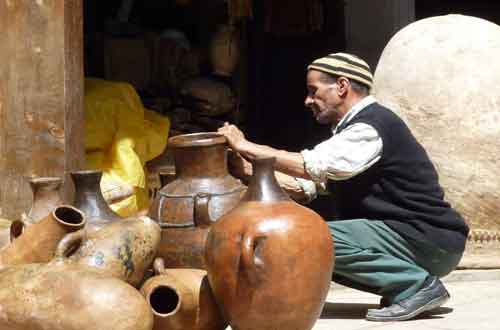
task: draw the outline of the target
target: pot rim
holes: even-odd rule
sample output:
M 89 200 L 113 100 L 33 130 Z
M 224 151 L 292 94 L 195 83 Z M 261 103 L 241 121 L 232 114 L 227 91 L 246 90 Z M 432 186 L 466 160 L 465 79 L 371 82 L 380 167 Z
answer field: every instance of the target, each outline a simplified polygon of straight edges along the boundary
M 181 148 L 184 147 L 189 147 L 208 146 L 220 144 L 227 144 L 226 138 L 222 135 L 218 133 L 214 132 L 199 132 L 197 133 L 193 133 L 177 135 L 172 137 L 168 139 L 168 145 L 171 147 Z
M 179 311 L 181 307 L 182 303 L 182 298 L 177 289 L 172 286 L 167 284 L 158 284 L 151 290 L 150 291 L 147 296 L 147 301 L 151 309 L 151 312 L 155 315 L 161 317 L 167 317 L 173 315 Z M 153 293 L 157 290 L 162 288 L 166 288 L 173 291 L 177 296 L 178 300 L 178 301 L 175 308 L 171 311 L 167 313 L 163 313 L 157 312 L 155 308 L 152 306 L 151 301 L 151 297 Z M 163 275 L 158 275 L 161 276 L 165 276 Z

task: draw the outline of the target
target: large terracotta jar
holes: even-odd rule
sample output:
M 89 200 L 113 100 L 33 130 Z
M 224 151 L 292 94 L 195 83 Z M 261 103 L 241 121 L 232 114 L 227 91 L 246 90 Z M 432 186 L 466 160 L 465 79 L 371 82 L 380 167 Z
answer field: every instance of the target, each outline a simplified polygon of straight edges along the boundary
M 12 242 L 4 247 L 0 250 L 0 269 L 9 266 L 28 263 L 47 262 L 51 260 L 59 242 L 66 234 L 80 230 L 85 227 L 85 219 L 83 213 L 74 207 L 67 205 L 63 205 L 55 208 L 49 215 L 37 223 L 24 227 L 24 223 L 19 220 L 12 222 L 10 232 Z
M 31 188 L 33 193 L 33 200 L 31 208 L 23 219 L 24 224 L 30 224 L 38 222 L 52 212 L 54 208 L 64 203 L 63 202 L 60 193 L 62 186 L 62 179 L 58 177 L 33 177 L 28 179 Z
M 78 265 L 84 267 L 91 267 L 99 270 L 112 277 L 116 277 L 135 286 L 139 285 L 142 281 L 148 268 L 152 265 L 160 240 L 160 229 L 157 223 L 145 216 L 137 218 L 124 219 L 105 226 L 100 230 L 87 233 L 84 229 L 67 235 L 59 242 L 54 255 L 65 263 Z
M 162 239 L 157 256 L 164 257 L 166 266 L 170 268 L 174 267 L 183 268 L 204 268 L 203 261 L 203 245 L 197 244 L 191 245 L 187 242 L 204 240 L 203 236 L 207 229 L 203 227 L 206 219 L 216 220 L 236 206 L 247 187 L 229 174 L 227 166 L 227 143 L 226 138 L 214 132 L 180 135 L 170 138 L 168 144 L 173 152 L 176 177 L 159 191 L 149 210 L 149 216 L 158 222 L 162 229 Z M 195 206 L 196 195 L 205 194 L 210 195 L 210 200 L 207 204 L 209 215 L 200 217 L 199 226 L 195 224 L 194 215 L 195 209 L 201 210 Z M 179 251 L 178 244 L 182 244 L 182 253 L 172 256 L 172 249 Z
M 141 289 L 141 293 L 143 294 L 150 306 L 154 316 L 154 330 L 225 330 L 227 323 L 223 319 L 217 306 L 206 275 L 206 271 L 195 269 L 165 269 L 163 259 L 159 258 L 155 260 L 154 267 L 156 275 L 145 282 Z
M 75 189 L 74 206 L 81 210 L 85 214 L 87 221 L 87 229 L 90 231 L 97 230 L 108 224 L 120 219 L 122 218 L 111 209 L 105 200 L 101 192 L 100 183 L 102 175 L 102 171 L 92 170 L 84 170 L 80 171 L 75 171 L 70 173 L 74 183 Z
M 0 272 L 0 330 L 68 330 L 72 329 L 85 330 L 109 330 L 113 329 L 128 330 L 151 330 L 153 326 L 153 317 L 149 307 L 142 295 L 133 287 L 117 278 L 110 277 L 98 271 L 74 265 L 58 264 L 58 262 L 53 262 L 46 264 L 29 264 L 10 267 Z
M 210 46 L 210 58 L 213 69 L 213 73 L 218 75 L 230 77 L 233 74 L 238 63 L 240 52 L 239 32 L 234 25 L 228 25 L 222 24 L 218 26 L 212 38 Z
M 322 309 L 329 287 L 334 264 L 334 246 L 328 227 L 322 218 L 313 211 L 294 202 L 283 192 L 276 181 L 273 168 L 274 158 L 253 160 L 254 173 L 246 193 L 239 205 L 216 222 L 208 233 L 206 252 L 206 260 L 208 277 L 216 299 L 226 319 L 234 330 L 258 329 L 263 330 L 308 330 L 312 328 Z

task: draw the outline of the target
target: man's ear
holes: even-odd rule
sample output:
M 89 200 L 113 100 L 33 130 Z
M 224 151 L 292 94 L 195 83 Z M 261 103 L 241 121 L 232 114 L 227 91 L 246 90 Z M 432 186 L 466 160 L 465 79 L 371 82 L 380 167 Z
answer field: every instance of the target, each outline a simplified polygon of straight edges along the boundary
M 337 81 L 339 96 L 344 97 L 347 93 L 350 83 L 348 79 L 344 77 L 339 77 L 337 80 Z

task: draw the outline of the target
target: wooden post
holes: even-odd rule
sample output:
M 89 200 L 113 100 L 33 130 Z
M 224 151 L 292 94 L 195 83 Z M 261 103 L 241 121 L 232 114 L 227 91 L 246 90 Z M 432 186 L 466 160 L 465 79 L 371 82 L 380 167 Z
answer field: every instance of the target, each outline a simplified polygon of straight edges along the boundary
M 24 177 L 29 176 L 65 176 L 64 198 L 68 200 L 71 184 L 67 174 L 70 170 L 83 167 L 84 162 L 83 119 L 83 31 L 82 0 L 0 0 L 0 211 L 0 217 L 11 219 L 18 219 L 21 213 L 28 210 L 32 201 L 31 191 Z

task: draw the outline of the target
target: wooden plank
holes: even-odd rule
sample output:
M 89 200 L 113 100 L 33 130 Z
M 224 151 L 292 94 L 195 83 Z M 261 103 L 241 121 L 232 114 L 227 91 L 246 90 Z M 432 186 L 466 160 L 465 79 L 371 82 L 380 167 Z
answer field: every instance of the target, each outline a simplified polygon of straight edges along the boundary
M 0 69 L 0 159 L 0 217 L 11 218 L 18 218 L 20 213 L 28 209 L 31 203 L 31 192 L 24 177 L 33 175 L 42 176 L 62 176 L 70 170 L 81 166 L 84 158 L 83 149 L 83 89 L 82 14 L 81 0 L 63 1 L 58 0 L 14 1 L 0 1 L 0 58 L 2 65 Z

